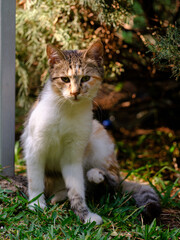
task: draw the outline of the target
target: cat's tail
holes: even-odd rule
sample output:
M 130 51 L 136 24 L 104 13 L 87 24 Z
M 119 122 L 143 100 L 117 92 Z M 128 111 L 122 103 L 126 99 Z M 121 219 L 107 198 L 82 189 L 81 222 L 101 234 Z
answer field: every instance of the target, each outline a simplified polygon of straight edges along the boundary
M 104 187 L 106 188 L 108 186 L 108 191 L 127 193 L 130 193 L 135 200 L 137 206 L 139 207 L 143 207 L 143 213 L 145 221 L 152 221 L 152 220 L 160 215 L 161 209 L 159 198 L 157 194 L 153 188 L 151 186 L 142 184 L 139 183 L 126 180 L 119 176 L 119 172 L 117 171 L 112 171 L 112 168 L 108 170 L 101 169 L 97 168 L 93 168 L 86 172 L 87 181 L 91 184 L 87 184 L 90 194 L 99 197 L 104 193 Z
M 145 217 L 146 220 L 151 221 L 155 218 L 159 216 L 161 212 L 161 209 L 160 200 L 156 192 L 151 186 L 142 184 L 139 183 L 126 180 L 125 180 L 120 177 L 120 182 L 119 186 L 123 193 L 128 192 L 128 193 L 132 193 L 132 195 L 135 200 L 137 206 L 139 207 L 144 206 L 143 213 Z

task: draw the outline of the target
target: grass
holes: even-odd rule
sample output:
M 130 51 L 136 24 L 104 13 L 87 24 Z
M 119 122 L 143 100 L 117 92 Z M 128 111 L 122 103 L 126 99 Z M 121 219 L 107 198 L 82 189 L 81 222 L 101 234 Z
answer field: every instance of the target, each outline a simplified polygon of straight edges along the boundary
M 43 211 L 39 208 L 34 212 L 27 208 L 28 201 L 27 197 L 18 193 L 13 197 L 9 197 L 10 191 L 0 189 L 0 200 L 1 204 L 0 223 L 0 232 L 3 239 L 79 239 L 95 239 L 93 240 L 102 239 L 174 239 L 178 239 L 180 236 L 180 229 L 164 229 L 163 226 L 158 226 L 155 219 L 150 225 L 144 225 L 140 214 L 142 210 L 135 207 L 132 200 L 129 200 L 129 195 L 117 196 L 119 195 L 114 196 L 114 199 L 110 201 L 110 198 L 107 196 L 102 199 L 98 206 L 96 206 L 89 202 L 90 208 L 103 217 L 104 223 L 100 226 L 95 226 L 95 223 L 82 224 L 77 216 L 69 209 L 69 205 L 67 201 L 60 205 L 53 206 L 49 205 L 48 208 Z
M 174 219 L 168 221 L 173 221 L 178 224 L 170 227 L 164 221 L 158 222 L 155 220 L 150 224 L 144 224 L 141 214 L 143 208 L 137 208 L 134 204 L 134 202 L 130 195 L 125 194 L 123 195 L 117 194 L 110 197 L 107 193 L 97 204 L 89 200 L 88 204 L 91 210 L 102 216 L 103 220 L 103 225 L 97 226 L 93 223 L 82 224 L 77 216 L 70 210 L 68 201 L 54 205 L 50 205 L 50 201 L 48 201 L 48 206 L 44 211 L 37 207 L 36 212 L 31 211 L 28 207 L 28 199 L 26 195 L 20 191 L 15 192 L 0 188 L 0 233 L 1 239 L 72 239 L 85 240 L 92 239 L 96 240 L 101 239 L 146 239 L 173 240 L 180 239 L 180 229 L 175 226 L 180 226 L 180 214 L 175 214 Z M 168 211 L 168 209 L 175 209 L 180 211 L 179 192 L 179 186 L 177 177 L 178 171 L 173 167 L 171 159 L 177 155 L 177 150 L 179 147 L 174 137 L 169 136 L 158 133 L 137 137 L 136 142 L 124 140 L 120 143 L 118 143 L 122 161 L 124 176 L 130 169 L 129 178 L 137 180 L 141 179 L 148 181 L 154 187 L 160 196 L 162 207 Z M 15 149 L 16 172 L 24 174 L 25 169 L 24 162 L 20 156 L 20 148 L 17 142 Z M 160 145 L 163 153 L 159 151 L 158 145 Z M 157 157 L 159 160 L 157 164 Z

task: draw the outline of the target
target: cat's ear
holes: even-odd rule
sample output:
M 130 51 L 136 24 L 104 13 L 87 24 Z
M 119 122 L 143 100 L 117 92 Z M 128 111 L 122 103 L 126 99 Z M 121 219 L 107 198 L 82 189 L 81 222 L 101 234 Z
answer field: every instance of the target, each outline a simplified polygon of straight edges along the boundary
M 98 38 L 98 40 L 92 43 L 86 51 L 84 55 L 84 58 L 87 59 L 89 59 L 87 58 L 95 60 L 99 63 L 102 64 L 103 62 L 104 48 L 102 43 Z
M 49 44 L 47 46 L 46 52 L 47 50 L 48 62 L 50 65 L 54 65 L 56 63 L 60 62 L 61 60 L 65 60 L 65 57 L 63 53 L 61 52 L 63 51 L 61 51 L 55 47 Z

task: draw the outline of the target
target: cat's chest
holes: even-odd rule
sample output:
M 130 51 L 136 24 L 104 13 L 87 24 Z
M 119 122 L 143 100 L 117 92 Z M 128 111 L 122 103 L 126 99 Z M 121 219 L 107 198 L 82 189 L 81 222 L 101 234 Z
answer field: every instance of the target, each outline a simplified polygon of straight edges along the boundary
M 69 137 L 70 138 L 81 136 L 89 134 L 89 129 L 91 126 L 92 122 L 91 118 L 87 118 L 86 116 L 77 116 L 75 115 L 69 116 L 59 115 L 61 116 L 57 116 L 51 119 L 47 119 L 45 130 L 46 134 L 52 137 L 53 139 L 53 137 L 57 138 L 61 140 Z
M 84 147 L 84 151 L 87 144 L 91 130 L 91 123 L 86 120 L 75 116 L 72 118 L 65 118 L 64 116 L 58 120 L 51 123 L 46 130 L 45 136 L 44 137 L 46 138 L 44 147 L 47 152 L 46 157 L 47 155 L 46 162 L 46 168 L 50 170 L 56 170 L 60 171 L 60 167 L 59 162 L 62 162 L 67 160 L 68 159 L 72 159 L 69 161 L 76 161 L 75 158 L 74 153 L 78 154 L 79 152 L 83 153 L 83 145 Z
M 83 111 L 82 108 L 76 109 L 70 108 L 63 111 L 58 111 L 55 108 L 46 106 L 43 103 L 42 107 L 41 104 L 32 115 L 31 124 L 32 133 L 34 132 L 35 135 L 44 142 L 44 146 L 49 147 L 56 149 L 60 149 L 65 148 L 67 144 L 80 142 L 88 140 L 91 130 L 92 126 L 92 114 L 91 110 L 87 111 Z

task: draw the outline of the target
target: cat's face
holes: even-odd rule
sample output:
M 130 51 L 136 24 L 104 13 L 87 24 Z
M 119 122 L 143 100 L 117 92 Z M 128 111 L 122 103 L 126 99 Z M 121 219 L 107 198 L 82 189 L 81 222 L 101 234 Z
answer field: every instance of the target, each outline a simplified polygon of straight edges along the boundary
M 91 45 L 87 50 L 81 50 L 61 51 L 54 47 L 50 45 L 47 46 L 47 53 L 49 61 L 51 82 L 53 91 L 57 94 L 60 98 L 67 99 L 73 102 L 77 102 L 83 99 L 87 99 L 92 100 L 96 95 L 98 89 L 101 83 L 103 75 L 103 65 L 102 67 L 103 59 L 103 47 L 102 43 L 98 40 Z

